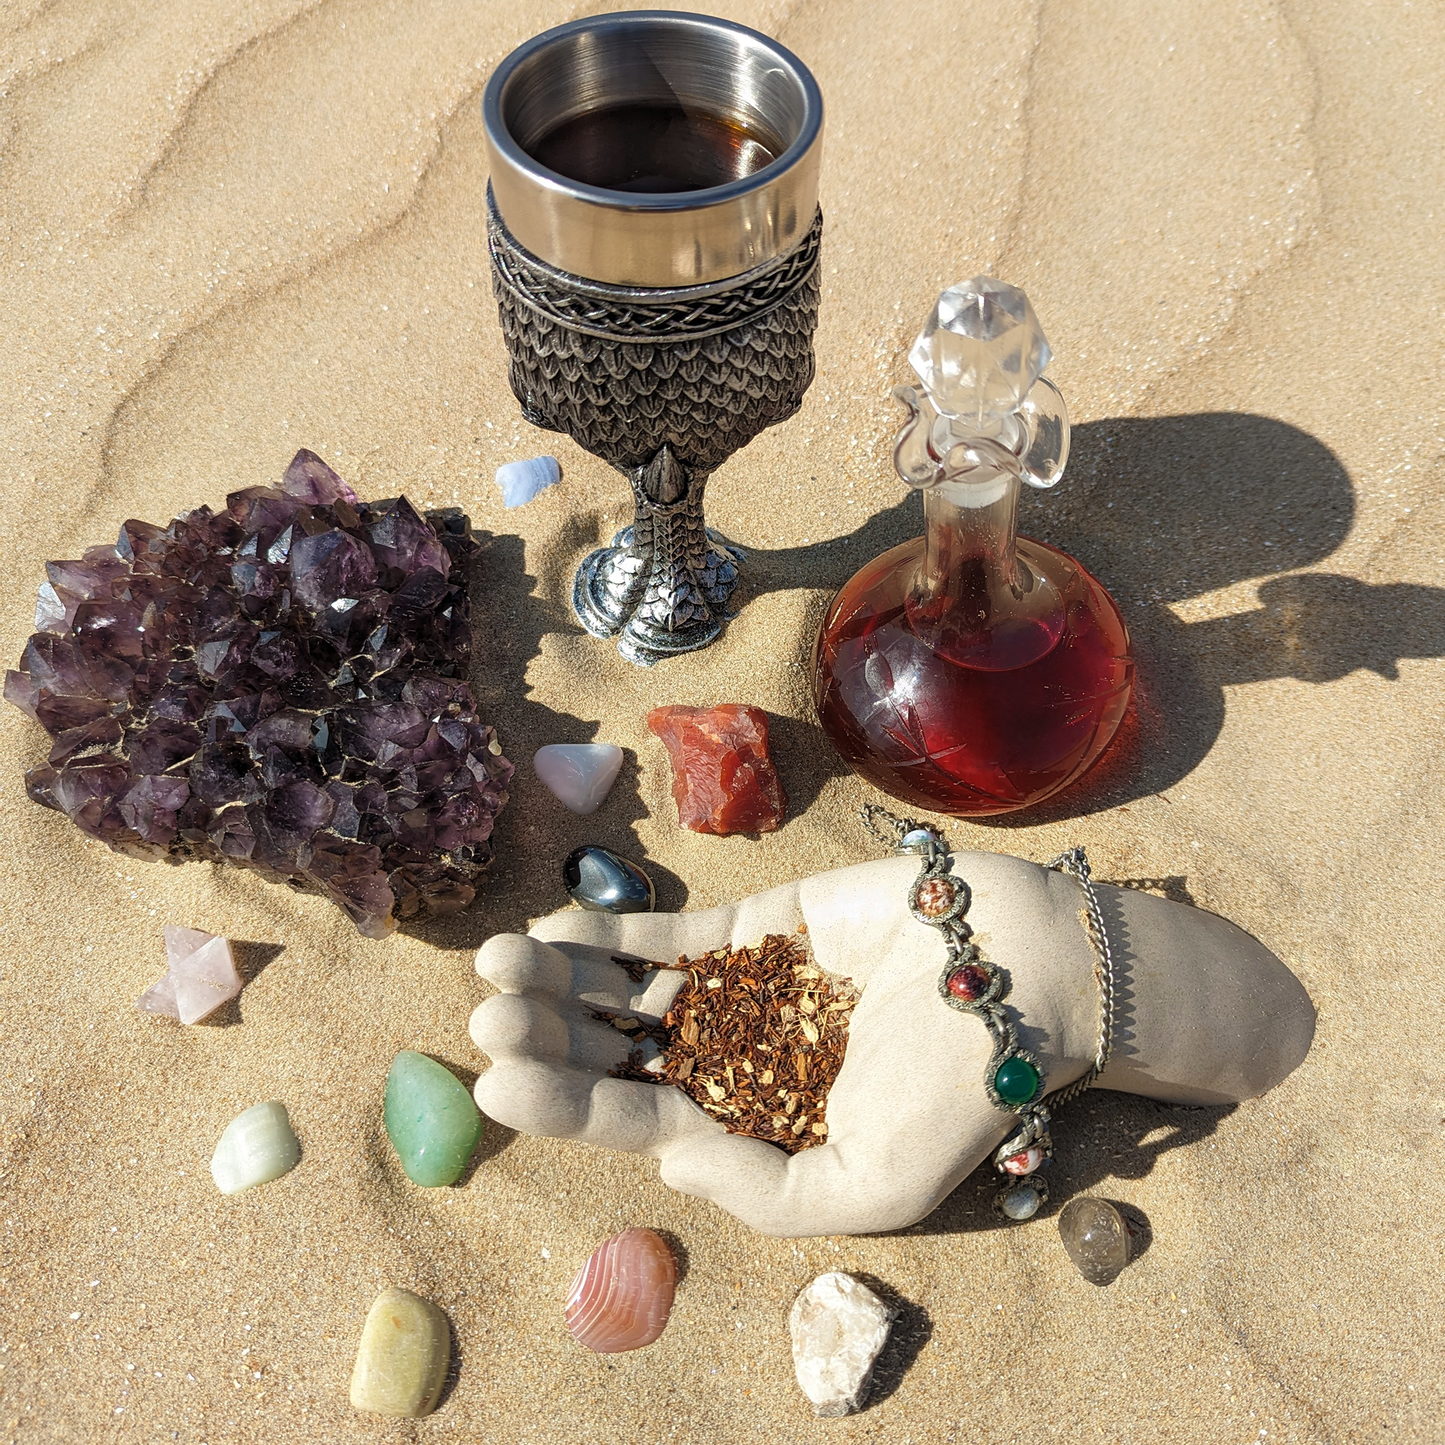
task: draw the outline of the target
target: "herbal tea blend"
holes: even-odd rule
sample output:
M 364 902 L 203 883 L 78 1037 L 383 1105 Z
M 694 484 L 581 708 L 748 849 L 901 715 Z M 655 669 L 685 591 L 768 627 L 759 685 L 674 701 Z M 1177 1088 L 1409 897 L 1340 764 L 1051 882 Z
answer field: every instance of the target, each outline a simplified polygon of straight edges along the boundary
M 791 1153 L 824 1142 L 828 1133 L 824 1115 L 828 1092 L 845 1056 L 849 1020 L 859 995 L 847 979 L 833 979 L 812 963 L 801 929 L 797 935 L 767 935 L 756 947 L 716 951 L 694 959 L 679 958 L 676 967 L 690 974 L 659 1029 L 645 1027 L 637 1020 L 618 1020 L 637 1041 L 650 1036 L 664 1051 L 660 1069 L 644 1067 L 640 1050 L 634 1049 L 617 1076 L 678 1086 L 730 1131 L 770 1141 Z

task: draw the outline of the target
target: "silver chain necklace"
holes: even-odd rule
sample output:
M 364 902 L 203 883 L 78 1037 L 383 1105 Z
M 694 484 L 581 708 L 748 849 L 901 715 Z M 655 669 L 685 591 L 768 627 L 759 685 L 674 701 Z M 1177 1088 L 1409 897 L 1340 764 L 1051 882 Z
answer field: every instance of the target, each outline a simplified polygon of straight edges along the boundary
M 966 881 L 948 871 L 950 856 L 944 836 L 932 826 L 897 817 L 878 804 L 868 804 L 859 814 L 870 833 L 898 853 L 921 856 L 922 868 L 910 888 L 909 907 L 915 919 L 942 932 L 948 953 L 937 987 L 947 1005 L 980 1018 L 992 1037 L 993 1052 L 984 1074 L 984 1090 L 994 1107 L 1017 1114 L 1019 1125 L 993 1155 L 995 1168 L 1009 1180 L 995 1197 L 995 1207 L 1006 1219 L 1023 1220 L 1032 1217 L 1048 1199 L 1048 1188 L 1037 1172 L 1052 1159 L 1051 1112 L 1089 1089 L 1103 1073 L 1110 1055 L 1115 1016 L 1116 984 L 1111 950 L 1084 848 L 1077 847 L 1057 856 L 1048 866 L 1077 880 L 1085 901 L 1085 928 L 1095 955 L 1094 973 L 1100 996 L 1098 1045 L 1092 1066 L 1080 1079 L 1045 1096 L 1044 1069 L 1035 1055 L 1021 1046 L 1015 1024 L 1001 1004 L 1007 987 L 997 967 L 983 958 L 964 918 L 972 898 Z

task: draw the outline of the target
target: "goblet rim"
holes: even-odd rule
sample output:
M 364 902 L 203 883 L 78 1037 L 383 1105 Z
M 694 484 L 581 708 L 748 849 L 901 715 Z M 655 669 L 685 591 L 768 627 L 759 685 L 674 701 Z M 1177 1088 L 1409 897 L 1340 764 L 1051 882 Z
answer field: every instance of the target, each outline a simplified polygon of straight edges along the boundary
M 666 10 L 636 10 L 585 17 L 550 28 L 519 45 L 498 64 L 484 89 L 483 114 L 493 193 L 499 214 L 518 241 L 537 258 L 563 272 L 608 285 L 672 288 L 722 281 L 755 269 L 791 249 L 808 233 L 816 213 L 824 117 L 822 93 L 809 68 L 787 46 L 749 27 L 713 16 Z M 741 43 L 766 56 L 796 90 L 800 113 L 795 133 L 774 161 L 745 176 L 688 191 L 638 193 L 601 187 L 566 176 L 536 160 L 513 133 L 506 116 L 510 89 L 540 54 L 597 33 L 649 30 L 706 32 L 718 39 L 720 50 Z

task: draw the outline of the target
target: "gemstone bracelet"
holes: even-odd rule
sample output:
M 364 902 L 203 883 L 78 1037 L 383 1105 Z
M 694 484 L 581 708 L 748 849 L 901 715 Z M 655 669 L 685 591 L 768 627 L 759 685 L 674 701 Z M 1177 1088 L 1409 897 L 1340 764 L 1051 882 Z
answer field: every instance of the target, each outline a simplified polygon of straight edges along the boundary
M 938 983 L 940 995 L 951 1007 L 979 1016 L 989 1031 L 995 1046 L 984 1076 L 984 1089 L 992 1105 L 1018 1115 L 1019 1126 L 994 1153 L 995 1168 L 1010 1179 L 995 1197 L 995 1208 L 1007 1218 L 1021 1221 L 1032 1217 L 1050 1196 L 1037 1171 L 1052 1159 L 1050 1111 L 1080 1095 L 1100 1077 L 1110 1054 L 1116 991 L 1111 951 L 1084 849 L 1075 847 L 1047 865 L 1076 878 L 1084 895 L 1086 929 L 1096 957 L 1095 978 L 1100 990 L 1100 1030 L 1094 1064 L 1080 1079 L 1044 1098 L 1044 1075 L 1038 1058 L 1020 1045 L 1016 1028 L 1001 1004 L 1007 986 L 998 969 L 982 957 L 964 917 L 972 898 L 965 880 L 947 871 L 950 856 L 942 834 L 932 827 L 895 816 L 877 804 L 868 804 L 860 814 L 871 834 L 900 853 L 920 855 L 923 867 L 910 888 L 909 907 L 916 919 L 943 932 L 948 955 Z

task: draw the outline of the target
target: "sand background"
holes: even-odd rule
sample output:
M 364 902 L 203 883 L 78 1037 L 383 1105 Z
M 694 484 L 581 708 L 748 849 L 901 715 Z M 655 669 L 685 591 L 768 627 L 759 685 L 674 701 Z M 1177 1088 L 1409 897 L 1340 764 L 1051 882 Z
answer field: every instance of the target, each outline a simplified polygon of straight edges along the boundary
M 1440 220 L 1445 172 L 1442 6 L 1353 0 L 932 0 L 722 4 L 716 10 L 778 36 L 814 68 L 828 102 L 820 372 L 801 414 L 736 456 L 711 485 L 709 521 L 754 551 L 747 604 L 717 647 L 647 673 L 579 632 L 567 603 L 575 563 L 624 519 L 624 486 L 603 464 L 519 422 L 486 273 L 480 88 L 515 43 L 589 7 L 420 0 L 7 0 L 0 27 L 0 659 L 19 655 L 44 561 L 277 476 L 300 444 L 319 451 L 363 493 L 463 505 L 492 539 L 477 571 L 475 691 L 519 767 L 493 884 L 468 917 L 365 942 L 333 907 L 232 871 L 131 864 L 25 800 L 19 774 L 45 754 L 40 730 L 12 708 L 0 715 L 0 1441 L 664 1441 L 668 1442 L 1437 1441 L 1442 1435 L 1440 841 L 1445 632 Z M 1077 433 L 1066 483 L 1025 505 L 1024 529 L 1076 551 L 1125 605 L 1140 656 L 1138 710 L 1112 766 L 1048 817 L 951 829 L 958 842 L 1042 859 L 1078 840 L 1104 879 L 1140 879 L 1229 915 L 1289 961 L 1320 1007 L 1315 1051 L 1279 1090 L 1233 1111 L 1180 1111 L 1098 1094 L 1061 1131 L 1060 1189 L 1102 1192 L 1147 1216 L 1153 1244 L 1107 1291 L 1072 1272 L 1051 1219 L 996 1229 L 972 1180 L 931 1219 L 898 1237 L 775 1242 L 659 1185 L 651 1162 L 493 1132 L 461 1186 L 428 1192 L 406 1182 L 380 1128 L 381 1081 L 398 1047 L 431 1051 L 469 1079 L 484 1063 L 467 1038 L 477 944 L 559 906 L 558 862 L 578 841 L 603 841 L 649 862 L 666 908 L 698 907 L 871 854 L 853 813 L 873 792 L 835 767 L 810 718 L 805 663 L 822 603 L 864 559 L 920 527 L 887 462 L 905 350 L 940 286 L 985 271 L 1025 285 L 1048 332 Z M 763 840 L 701 838 L 678 830 L 648 706 L 726 699 L 771 709 L 792 820 Z M 784 1321 L 794 1291 L 831 1266 L 871 1275 L 905 1303 L 874 1406 L 851 1421 L 814 1422 L 792 1381 Z M 688 1263 L 670 1330 L 652 1349 L 607 1361 L 571 1345 L 559 1305 L 576 1265 L 605 1234 L 640 1223 L 672 1232 Z M 460 1367 L 442 1410 L 417 1426 L 355 1417 L 345 1388 L 364 1311 L 388 1282 L 430 1294 L 452 1317 Z M 167 920 L 239 939 L 249 986 L 216 1025 L 183 1030 L 136 1014 L 132 1001 L 161 972 Z M 205 1167 L 221 1127 L 245 1106 L 283 1098 L 306 1151 L 296 1171 L 265 1189 L 223 1200 Z M 541 742 L 599 738 L 629 750 L 619 786 L 593 819 L 566 814 L 529 771 Z M 561 457 L 564 483 L 522 511 L 501 510 L 493 468 L 547 450 Z

